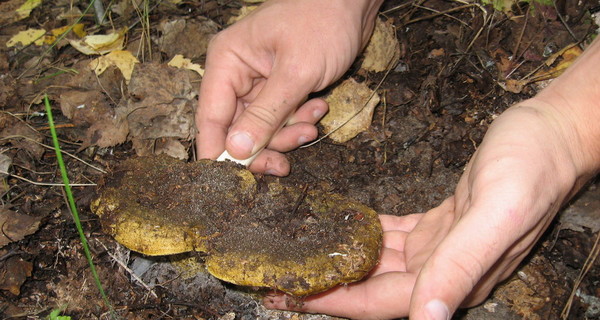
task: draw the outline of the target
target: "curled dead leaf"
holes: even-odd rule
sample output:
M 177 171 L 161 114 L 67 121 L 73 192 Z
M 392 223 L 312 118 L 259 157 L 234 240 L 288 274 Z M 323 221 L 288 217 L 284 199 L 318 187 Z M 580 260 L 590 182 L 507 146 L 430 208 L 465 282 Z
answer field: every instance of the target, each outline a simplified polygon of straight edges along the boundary
M 81 39 L 70 39 L 69 42 L 75 49 L 84 54 L 89 55 L 97 55 L 106 54 L 112 51 L 118 50 L 122 50 L 124 46 L 125 36 L 128 28 L 125 28 L 109 34 L 99 35 L 88 35 Z
M 38 230 L 41 218 L 15 212 L 0 206 L 0 226 L 2 226 L 2 231 L 0 234 L 0 249 L 9 243 L 22 240 L 28 235 L 32 234 Z
M 375 27 L 374 31 L 364 52 L 364 59 L 361 68 L 373 72 L 381 72 L 394 67 L 398 62 L 400 58 L 400 45 L 396 37 L 396 28 L 390 20 L 384 22 L 382 19 L 378 18 Z
M 380 97 L 364 83 L 358 83 L 353 79 L 347 79 L 334 89 L 326 99 L 329 105 L 329 112 L 320 122 L 324 128 L 324 132 L 333 140 L 340 143 L 345 142 L 353 138 L 360 133 L 368 129 L 371 123 L 375 106 L 379 103 Z

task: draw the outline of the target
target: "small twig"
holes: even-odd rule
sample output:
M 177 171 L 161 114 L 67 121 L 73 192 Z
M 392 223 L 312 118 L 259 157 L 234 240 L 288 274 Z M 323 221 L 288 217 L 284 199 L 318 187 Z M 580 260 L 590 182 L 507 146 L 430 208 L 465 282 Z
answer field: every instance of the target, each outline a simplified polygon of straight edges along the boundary
M 158 298 L 157 294 L 137 275 L 124 263 L 109 251 L 108 249 L 102 242 L 98 241 L 105 250 L 106 253 L 120 266 L 125 270 L 138 282 L 148 291 L 156 298 Z
M 453 16 L 448 14 L 454 12 L 467 8 L 475 6 L 475 4 L 468 4 L 453 8 L 444 11 L 440 11 L 420 5 L 414 4 L 415 7 L 431 11 L 436 13 L 430 15 L 413 19 L 407 22 L 406 25 L 417 22 L 434 18 L 443 15 L 450 18 L 455 20 L 464 25 L 470 27 L 469 24 Z
M 54 183 L 40 182 L 36 182 L 21 176 L 1 170 L 0 169 L 0 174 L 4 174 L 10 176 L 34 185 L 41 186 L 56 186 L 65 187 L 65 183 Z M 82 184 L 72 183 L 69 185 L 75 187 L 91 186 L 95 186 L 98 185 L 94 183 L 86 184 Z
M 411 2 L 408 2 L 404 3 L 395 7 L 389 9 L 381 12 L 381 14 L 386 15 L 390 13 L 404 8 L 412 5 L 412 3 Z
M 298 198 L 295 204 L 291 213 L 292 216 L 295 215 L 298 209 L 306 197 L 307 196 L 307 192 L 309 185 L 307 184 L 303 189 L 302 193 Z
M 561 314 L 561 319 L 567 319 L 569 315 L 572 305 L 573 300 L 575 295 L 578 290 L 579 286 L 593 265 L 594 265 L 595 261 L 600 253 L 600 231 L 597 234 L 596 240 L 592 248 L 590 253 L 587 258 L 574 284 L 572 291 L 566 304 Z
M 384 138 L 384 140 L 386 136 L 385 131 L 386 117 L 387 107 L 387 103 L 386 94 L 382 94 L 382 103 L 383 107 L 382 114 L 382 118 L 381 127 L 383 132 Z M 384 144 L 383 161 L 384 165 L 387 161 L 387 144 L 388 143 Z
M 564 18 L 560 13 L 556 5 L 556 1 L 553 1 L 553 5 L 555 9 L 555 11 L 561 22 L 564 26 L 565 28 L 568 32 L 573 38 L 577 43 L 581 42 L 581 40 L 577 38 L 573 31 L 571 29 L 568 25 L 564 19 Z
M 523 26 L 521 30 L 514 49 L 513 50 L 513 55 L 514 59 L 517 59 L 519 57 L 518 52 L 520 44 L 524 35 L 524 33 L 528 24 L 528 21 L 530 6 L 529 6 L 526 11 L 525 14 L 525 20 Z
M 51 146 L 44 144 L 26 136 L 18 135 L 12 135 L 6 137 L 0 138 L 0 140 L 5 140 L 15 138 L 21 138 L 35 143 L 46 148 L 51 150 L 55 150 L 55 148 Z M 107 172 L 104 170 L 91 164 L 76 156 L 70 153 L 63 150 L 59 150 L 63 153 L 71 157 L 76 160 L 81 162 L 86 165 L 102 173 L 106 174 Z

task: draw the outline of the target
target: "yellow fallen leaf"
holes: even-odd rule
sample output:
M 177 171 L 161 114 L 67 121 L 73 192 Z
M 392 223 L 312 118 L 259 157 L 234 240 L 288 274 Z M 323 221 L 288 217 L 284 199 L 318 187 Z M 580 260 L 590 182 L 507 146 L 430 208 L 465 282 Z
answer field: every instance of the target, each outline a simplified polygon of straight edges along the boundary
M 398 63 L 400 56 L 400 45 L 396 37 L 395 26 L 389 20 L 385 22 L 378 17 L 374 31 L 364 52 L 364 59 L 361 68 L 373 72 L 381 72 L 393 67 Z
M 561 75 L 584 51 L 576 44 L 570 44 L 549 57 L 544 63 L 549 68 L 541 69 L 532 76 L 519 80 L 508 79 L 504 82 L 500 82 L 499 84 L 504 90 L 515 93 L 520 93 L 525 86 L 535 82 L 553 79 Z M 560 61 L 556 62 L 560 57 Z
M 204 76 L 204 69 L 198 64 L 192 63 L 190 59 L 184 58 L 183 55 L 178 54 L 173 57 L 167 64 L 167 65 L 178 68 L 182 68 L 191 70 L 196 72 L 201 75 L 199 76 Z
M 108 54 L 95 59 L 90 62 L 89 67 L 98 75 L 102 74 L 108 67 L 112 66 L 116 66 L 121 72 L 127 83 L 128 83 L 131 77 L 135 64 L 140 61 L 132 55 L 131 52 L 122 50 L 117 50 L 111 52 Z
M 21 31 L 14 36 L 6 42 L 6 46 L 11 47 L 15 46 L 20 43 L 23 47 L 31 44 L 40 39 L 45 35 L 46 31 L 43 29 L 29 29 L 27 30 Z
M 563 58 L 553 67 L 548 70 L 541 70 L 532 77 L 531 82 L 537 81 L 541 81 L 555 78 L 561 75 L 583 52 L 579 46 L 574 44 L 564 48 L 547 59 L 546 63 L 547 67 L 553 65 L 558 58 Z
M 52 44 L 56 41 L 59 36 L 68 31 L 71 26 L 67 25 L 68 26 L 65 26 L 53 29 L 50 31 L 51 35 L 46 35 L 43 40 L 43 43 L 51 45 Z M 84 25 L 80 23 L 74 25 L 71 31 L 75 34 L 80 38 L 84 37 L 87 34 L 84 30 Z M 36 44 L 38 44 L 37 41 Z
M 348 79 L 343 82 L 333 90 L 331 94 L 325 99 L 329 105 L 329 113 L 319 122 L 324 126 L 324 131 L 334 142 L 343 143 L 353 138 L 360 133 L 368 129 L 371 123 L 375 106 L 380 102 L 379 96 L 364 83 L 358 83 L 352 79 Z
M 126 29 L 109 34 L 103 35 L 88 35 L 81 39 L 77 40 L 69 40 L 69 43 L 76 49 L 82 53 L 89 55 L 96 55 L 109 53 L 109 52 L 123 49 L 125 37 Z
M 20 20 L 28 17 L 33 9 L 41 5 L 42 1 L 43 0 L 28 0 L 20 7 L 15 11 L 19 21 Z

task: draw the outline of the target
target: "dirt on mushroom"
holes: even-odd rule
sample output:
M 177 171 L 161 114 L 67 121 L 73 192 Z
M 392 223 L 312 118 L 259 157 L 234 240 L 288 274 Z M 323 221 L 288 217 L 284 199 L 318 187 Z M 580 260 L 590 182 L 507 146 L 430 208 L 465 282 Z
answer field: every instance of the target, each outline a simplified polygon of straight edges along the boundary
M 272 288 L 297 296 L 304 296 L 324 291 L 337 285 L 358 281 L 369 272 L 378 260 L 382 239 L 382 231 L 375 211 L 355 201 L 333 193 L 282 185 L 276 182 L 260 185 L 248 170 L 230 161 L 220 162 L 205 160 L 188 163 L 163 156 L 134 158 L 125 161 L 108 175 L 99 190 L 100 196 L 92 202 L 92 210 L 100 216 L 104 229 L 118 241 L 130 249 L 149 255 L 164 255 L 195 251 L 207 252 L 205 259 L 207 270 L 217 278 L 240 285 Z

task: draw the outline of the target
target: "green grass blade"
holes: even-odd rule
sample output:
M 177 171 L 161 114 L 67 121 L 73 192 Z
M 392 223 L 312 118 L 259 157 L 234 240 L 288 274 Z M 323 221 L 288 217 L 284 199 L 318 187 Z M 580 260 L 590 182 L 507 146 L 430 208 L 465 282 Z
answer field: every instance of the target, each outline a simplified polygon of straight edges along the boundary
M 51 134 L 61 175 L 63 180 L 65 191 L 70 209 L 83 247 L 86 258 L 88 262 L 96 285 L 99 290 L 104 302 L 109 309 L 114 319 L 115 317 L 114 310 L 104 290 L 92 259 L 87 240 L 84 233 L 70 185 L 69 180 L 57 136 L 50 104 L 48 98 L 47 93 L 44 96 L 44 102 Z

